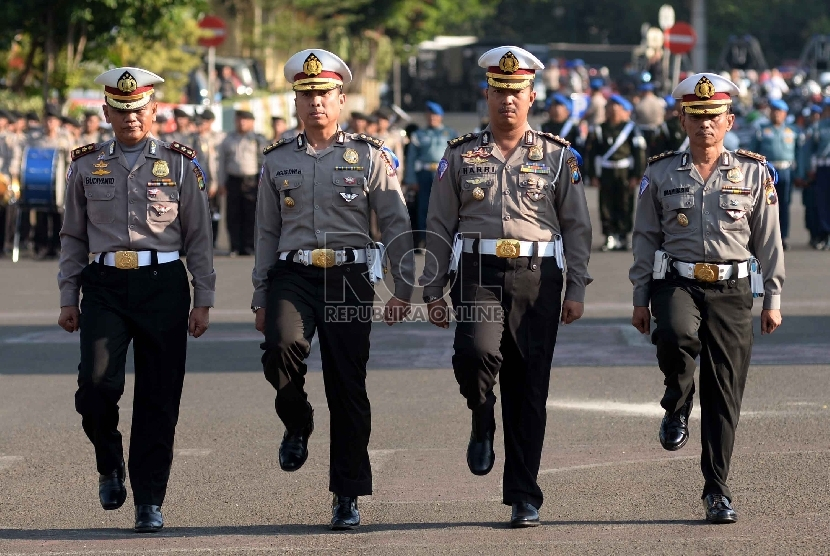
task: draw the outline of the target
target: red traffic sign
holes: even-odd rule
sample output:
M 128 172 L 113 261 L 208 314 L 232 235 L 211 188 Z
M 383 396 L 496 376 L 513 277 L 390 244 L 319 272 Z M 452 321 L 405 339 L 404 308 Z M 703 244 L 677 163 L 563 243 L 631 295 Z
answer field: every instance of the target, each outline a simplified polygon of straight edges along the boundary
M 203 30 L 204 35 L 198 40 L 199 45 L 206 47 L 215 47 L 221 45 L 225 39 L 226 35 L 226 28 L 224 20 L 216 16 L 207 15 L 198 23 L 198 27 Z
M 697 36 L 693 27 L 687 23 L 683 22 L 677 22 L 665 32 L 664 44 L 672 54 L 684 54 L 690 52 L 696 44 Z

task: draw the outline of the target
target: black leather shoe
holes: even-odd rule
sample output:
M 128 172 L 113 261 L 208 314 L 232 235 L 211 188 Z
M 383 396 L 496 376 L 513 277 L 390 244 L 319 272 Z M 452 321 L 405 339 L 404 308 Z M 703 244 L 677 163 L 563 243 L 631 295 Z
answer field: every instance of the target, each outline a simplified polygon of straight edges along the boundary
M 467 461 L 469 469 L 474 475 L 481 476 L 486 475 L 492 470 L 495 460 L 494 445 L 495 423 L 492 405 L 485 408 L 481 408 L 473 412 L 472 421 L 472 429 L 467 451 Z
M 333 530 L 350 530 L 360 525 L 360 517 L 357 505 L 357 497 L 348 497 L 335 494 L 333 498 L 332 511 L 332 518 L 330 528 Z
M 136 505 L 136 515 L 134 531 L 138 533 L 149 533 L 156 532 L 162 529 L 164 522 L 160 507 L 156 505 Z
M 718 524 L 723 524 L 734 523 L 738 521 L 738 515 L 732 507 L 730 501 L 726 496 L 719 494 L 710 494 L 703 498 L 703 504 L 706 510 L 706 520 L 711 523 Z
M 292 472 L 300 469 L 307 459 L 308 455 L 308 451 L 307 447 L 309 438 L 312 433 L 314 428 L 312 411 L 306 426 L 299 430 L 286 430 L 279 449 L 279 463 L 281 468 L 285 471 Z
M 512 511 L 510 523 L 510 528 L 525 528 L 538 526 L 540 523 L 538 511 L 532 504 L 525 502 L 521 502 L 512 504 Z
M 693 402 L 691 396 L 679 410 L 672 414 L 667 411 L 661 423 L 659 434 L 659 439 L 663 448 L 670 451 L 675 451 L 684 447 L 689 439 L 688 420 L 692 410 Z
M 126 473 L 123 459 L 118 468 L 110 473 L 99 475 L 99 500 L 104 510 L 115 510 L 121 507 L 125 501 L 127 494 L 125 483 L 125 477 Z

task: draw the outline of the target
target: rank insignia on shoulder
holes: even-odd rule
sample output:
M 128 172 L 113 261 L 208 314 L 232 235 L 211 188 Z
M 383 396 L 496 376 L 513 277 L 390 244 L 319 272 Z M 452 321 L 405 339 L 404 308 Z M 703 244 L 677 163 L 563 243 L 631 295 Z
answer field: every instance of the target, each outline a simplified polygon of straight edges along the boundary
M 378 149 L 382 149 L 383 145 L 383 141 L 374 137 L 363 134 L 355 134 L 354 138 L 365 142 L 372 145 Z
M 450 147 L 454 147 L 465 142 L 478 137 L 480 135 L 477 133 L 470 133 L 460 136 L 448 141 L 447 143 Z
M 664 152 L 659 154 L 648 158 L 648 163 L 650 164 L 657 161 L 670 157 L 676 154 L 675 151 L 666 151 Z
M 93 143 L 74 149 L 71 154 L 71 157 L 73 161 L 81 157 L 94 152 L 97 144 Z
M 537 135 L 543 136 L 552 140 L 560 145 L 564 147 L 570 147 L 570 142 L 557 135 L 551 133 L 545 132 L 535 132 L 539 134 Z
M 743 149 L 738 149 L 735 154 L 737 154 L 751 158 L 762 162 L 766 162 L 766 157 L 760 154 L 750 151 Z
M 193 149 L 177 142 L 174 142 L 169 145 L 170 149 L 175 151 L 179 153 L 192 160 L 196 157 L 196 151 Z
M 267 154 L 278 147 L 292 142 L 292 140 L 283 138 L 267 146 L 262 150 L 263 154 Z

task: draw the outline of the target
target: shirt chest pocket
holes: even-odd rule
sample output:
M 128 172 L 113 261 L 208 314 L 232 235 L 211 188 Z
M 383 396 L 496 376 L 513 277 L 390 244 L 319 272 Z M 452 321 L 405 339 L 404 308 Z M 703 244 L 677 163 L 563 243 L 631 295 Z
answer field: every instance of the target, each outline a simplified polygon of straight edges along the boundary
M 106 185 L 96 185 L 94 186 L 85 186 L 84 192 L 87 202 L 87 216 L 90 221 L 97 224 L 108 224 L 114 221 L 116 212 L 114 200 L 115 194 L 115 185 L 110 186 Z
M 171 222 L 175 220 L 178 214 L 179 200 L 179 190 L 175 187 L 149 187 L 147 191 L 148 219 L 151 222 Z
M 291 180 L 282 180 L 279 184 L 280 210 L 283 220 L 290 220 L 296 218 L 300 213 L 302 209 L 302 200 L 301 195 L 303 190 L 301 188 L 303 182 L 302 178 L 296 178 Z
M 721 229 L 725 231 L 739 231 L 748 229 L 748 222 L 747 217 L 751 210 L 752 206 L 752 195 L 721 194 L 719 197 L 719 206 L 722 210 L 720 215 Z
M 698 216 L 695 211 L 695 199 L 693 194 L 678 194 L 664 197 L 661 201 L 664 218 L 664 227 L 667 232 L 674 235 L 682 233 L 696 230 L 698 226 Z
M 519 192 L 521 199 L 521 204 L 525 211 L 538 214 L 544 213 L 553 195 L 553 186 L 549 183 L 547 179 L 542 177 L 531 176 L 519 178 Z
M 336 208 L 342 208 L 359 209 L 366 208 L 367 204 L 367 178 L 361 174 L 336 174 L 332 179 L 334 192 L 333 194 L 332 205 Z
M 496 180 L 494 176 L 476 175 L 462 177 L 461 188 L 461 210 L 462 214 L 489 214 L 492 210 L 494 204 L 495 186 Z

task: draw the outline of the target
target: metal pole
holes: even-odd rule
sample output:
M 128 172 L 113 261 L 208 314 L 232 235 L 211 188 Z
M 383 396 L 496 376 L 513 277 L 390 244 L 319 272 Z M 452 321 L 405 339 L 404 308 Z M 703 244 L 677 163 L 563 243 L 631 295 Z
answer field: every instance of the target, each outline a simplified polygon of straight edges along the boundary
M 208 95 L 209 101 L 208 106 L 212 107 L 215 99 L 214 89 L 215 85 L 215 46 L 208 47 Z
M 691 5 L 691 13 L 692 25 L 697 35 L 697 41 L 692 53 L 692 68 L 694 72 L 702 72 L 708 70 L 707 57 L 707 29 L 706 0 L 692 0 Z
M 676 87 L 679 82 L 679 78 L 681 67 L 682 55 L 676 54 L 675 53 L 673 62 L 674 62 L 671 81 L 672 85 L 671 86 L 672 91 Z
M 402 97 L 401 84 L 401 66 L 400 59 L 396 57 L 393 64 L 393 104 L 400 107 L 402 102 L 401 95 Z

